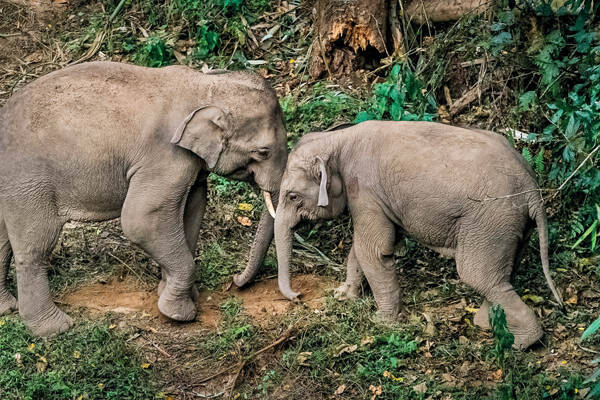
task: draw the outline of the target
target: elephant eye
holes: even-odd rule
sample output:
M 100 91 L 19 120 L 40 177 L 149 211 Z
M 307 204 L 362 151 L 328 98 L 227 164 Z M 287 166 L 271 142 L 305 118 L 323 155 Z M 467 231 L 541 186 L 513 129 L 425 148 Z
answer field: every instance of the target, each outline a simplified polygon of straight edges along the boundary
M 294 201 L 298 200 L 299 197 L 297 193 L 292 192 L 288 194 L 288 199 L 292 201 Z
M 268 148 L 261 148 L 253 150 L 253 152 L 259 159 L 264 160 L 268 159 L 270 155 L 270 149 Z

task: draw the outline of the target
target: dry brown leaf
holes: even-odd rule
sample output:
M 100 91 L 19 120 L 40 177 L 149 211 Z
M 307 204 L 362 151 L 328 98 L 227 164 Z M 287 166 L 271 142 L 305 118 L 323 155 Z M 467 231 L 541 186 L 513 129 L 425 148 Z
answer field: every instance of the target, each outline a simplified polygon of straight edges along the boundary
M 237 219 L 237 220 L 241 225 L 246 226 L 252 226 L 252 221 L 247 217 L 238 216 Z
M 363 346 L 374 343 L 374 338 L 370 336 L 367 336 L 361 340 L 361 346 Z
M 577 305 L 578 303 L 578 296 L 575 294 L 567 300 L 564 302 L 568 304 Z
M 310 358 L 312 356 L 312 352 L 302 352 L 298 354 L 297 359 L 298 364 L 302 366 L 310 366 L 307 362 Z
M 502 379 L 502 371 L 503 370 L 499 369 L 498 370 L 489 374 L 489 378 L 494 381 L 496 382 L 500 382 Z
M 36 364 L 36 368 L 38 373 L 44 373 L 47 367 L 47 363 L 41 362 L 37 362 Z
M 370 384 L 369 389 L 372 393 L 372 395 L 371 400 L 374 400 L 378 395 L 379 397 L 382 393 L 382 386 L 380 385 L 377 386 L 371 385 Z
M 423 382 L 419 384 L 412 387 L 413 391 L 414 391 L 417 393 L 423 394 L 426 393 L 427 389 L 427 386 L 425 382 Z
M 338 347 L 339 350 L 337 352 L 334 356 L 334 357 L 338 357 L 345 353 L 352 353 L 357 350 L 358 346 L 358 345 L 354 344 L 356 345 L 342 345 L 341 348 Z
M 345 384 L 344 384 L 342 384 L 335 390 L 334 394 L 336 395 L 340 395 L 345 392 L 346 386 Z

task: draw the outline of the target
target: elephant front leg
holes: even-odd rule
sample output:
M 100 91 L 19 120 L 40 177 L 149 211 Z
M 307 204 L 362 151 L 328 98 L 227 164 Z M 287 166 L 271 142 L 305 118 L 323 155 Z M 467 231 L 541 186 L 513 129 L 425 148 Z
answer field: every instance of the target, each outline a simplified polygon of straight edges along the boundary
M 475 314 L 473 320 L 474 324 L 485 330 L 489 330 L 491 328 L 489 322 L 489 309 L 492 305 L 488 301 L 484 299 L 481 304 L 478 310 Z
M 184 220 L 184 227 L 186 239 L 189 248 L 194 255 L 197 247 L 199 232 L 201 228 L 207 202 L 207 184 L 205 180 L 197 182 L 190 190 L 185 207 Z M 161 270 L 162 277 L 157 290 L 159 296 L 161 295 L 167 283 L 167 275 L 165 270 Z M 191 296 L 195 303 L 199 297 L 199 292 L 195 285 L 192 285 Z
M 355 299 L 360 296 L 362 281 L 363 281 L 364 275 L 356 256 L 354 246 L 353 244 L 348 257 L 347 264 L 347 272 L 346 281 L 334 290 L 334 297 L 339 300 Z
M 190 185 L 183 182 L 185 176 L 173 174 L 169 176 L 178 176 L 180 181 L 174 179 L 167 183 L 156 178 L 158 174 L 154 173 L 139 174 L 132 178 L 125 202 L 122 209 L 121 222 L 123 230 L 128 238 L 148 253 L 160 266 L 166 279 L 159 298 L 158 307 L 161 313 L 174 320 L 181 321 L 192 321 L 196 316 L 196 309 L 191 296 L 194 279 L 195 265 L 193 254 L 189 247 L 184 226 L 185 203 Z
M 384 320 L 396 320 L 400 310 L 400 290 L 393 257 L 395 238 L 395 228 L 392 222 L 381 212 L 366 212 L 355 218 L 354 250 L 356 258 L 363 271 L 372 290 L 378 307 L 377 316 Z

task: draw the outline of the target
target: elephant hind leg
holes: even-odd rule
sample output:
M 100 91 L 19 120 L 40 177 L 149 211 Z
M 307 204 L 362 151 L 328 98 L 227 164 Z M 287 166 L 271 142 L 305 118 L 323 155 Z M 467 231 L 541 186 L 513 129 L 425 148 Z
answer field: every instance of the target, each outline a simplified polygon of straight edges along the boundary
M 458 273 L 461 280 L 483 295 L 489 303 L 482 306 L 499 303 L 505 311 L 508 327 L 515 338 L 514 347 L 520 349 L 525 349 L 539 340 L 543 333 L 534 313 L 520 298 L 510 283 L 510 278 L 517 251 L 518 239 L 498 241 L 497 235 L 486 235 L 476 231 L 467 234 L 459 244 L 457 249 L 456 258 Z M 480 310 L 481 314 L 476 317 L 476 322 L 485 325 L 484 320 L 487 316 Z
M 6 226 L 14 254 L 17 278 L 19 315 L 35 335 L 45 337 L 54 335 L 68 330 L 73 324 L 72 319 L 55 305 L 51 298 L 50 289 L 47 274 L 49 256 L 57 242 L 64 222 L 51 208 L 52 203 L 50 199 L 42 204 L 34 204 L 24 201 L 20 204 L 14 204 L 15 212 L 5 218 Z M 37 202 L 43 200 L 36 197 Z
M 511 273 L 511 281 L 514 276 L 521 263 L 528 245 L 528 241 L 535 226 L 530 222 L 526 228 L 523 238 L 519 241 L 513 266 Z M 489 321 L 489 310 L 492 306 L 488 300 L 484 299 L 474 317 L 473 321 L 476 325 L 485 330 L 491 329 Z
M 0 212 L 0 315 L 6 314 L 11 312 L 17 308 L 17 302 L 15 298 L 8 290 L 6 286 L 7 277 L 12 256 L 12 249 L 8 237 L 8 235 L 2 214 Z

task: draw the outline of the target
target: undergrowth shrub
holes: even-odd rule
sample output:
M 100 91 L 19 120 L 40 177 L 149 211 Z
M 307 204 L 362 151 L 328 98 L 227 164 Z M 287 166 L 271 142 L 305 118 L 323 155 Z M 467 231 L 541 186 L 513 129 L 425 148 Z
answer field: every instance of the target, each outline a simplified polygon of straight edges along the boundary
M 151 370 L 126 343 L 126 335 L 101 323 L 86 324 L 74 328 L 56 338 L 46 341 L 33 336 L 17 319 L 3 316 L 0 320 L 0 399 L 76 399 L 80 398 L 93 399 L 143 399 L 154 398 L 154 390 L 150 384 Z

